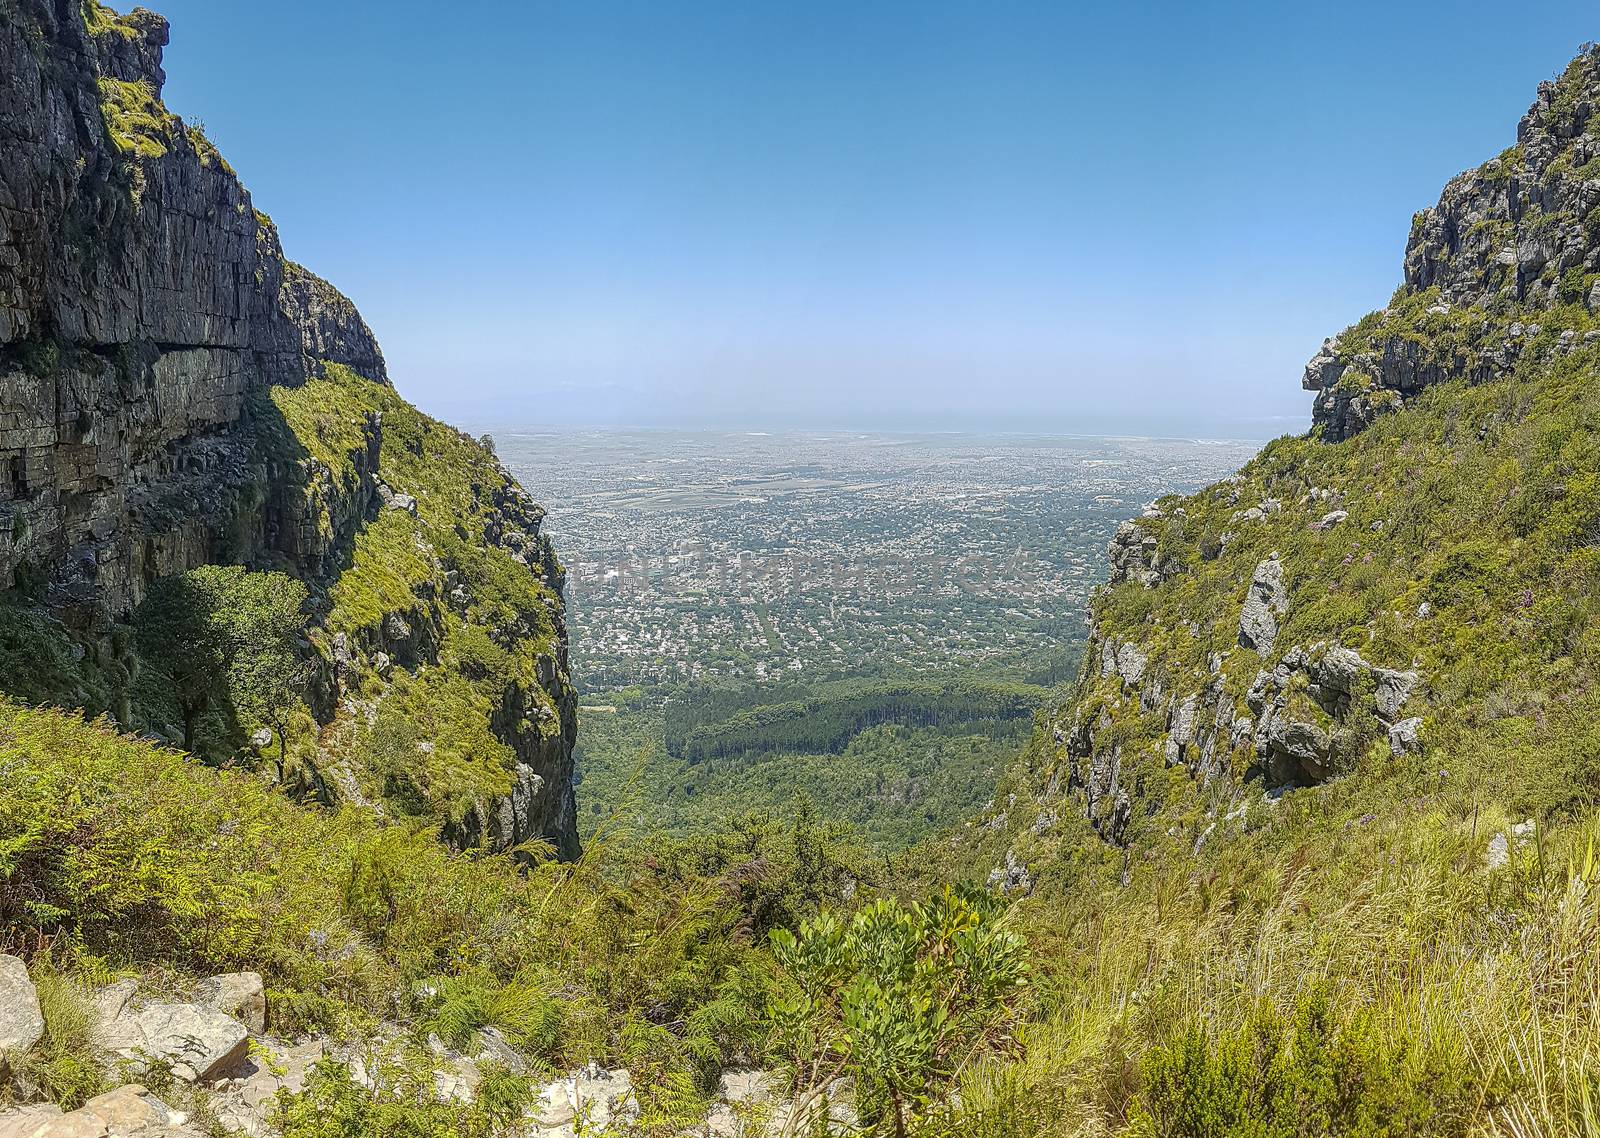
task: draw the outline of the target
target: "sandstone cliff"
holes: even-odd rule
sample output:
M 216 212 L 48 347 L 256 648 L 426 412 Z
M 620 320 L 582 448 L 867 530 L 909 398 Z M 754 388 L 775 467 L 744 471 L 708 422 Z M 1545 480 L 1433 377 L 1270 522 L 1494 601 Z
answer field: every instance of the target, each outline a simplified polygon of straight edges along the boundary
M 0 588 L 8 589 L 4 632 L 14 638 L 64 625 L 73 642 L 55 698 L 114 712 L 131 726 L 162 733 L 136 696 L 140 668 L 124 623 L 155 579 L 212 562 L 284 570 L 310 584 L 317 613 L 307 651 L 317 661 L 316 738 L 297 776 L 308 794 L 381 799 L 396 792 L 393 776 L 363 769 L 348 742 L 380 718 L 404 721 L 419 759 L 413 781 L 450 786 L 420 795 L 454 841 L 506 848 L 536 838 L 576 853 L 570 760 L 576 718 L 567 667 L 561 569 L 540 527 L 543 513 L 501 468 L 489 448 L 419 414 L 393 391 L 375 337 L 348 298 L 283 255 L 276 229 L 213 146 L 161 104 L 166 20 L 141 8 L 124 17 L 81 0 L 0 0 Z M 465 714 L 486 727 L 473 753 L 462 753 L 451 723 Z

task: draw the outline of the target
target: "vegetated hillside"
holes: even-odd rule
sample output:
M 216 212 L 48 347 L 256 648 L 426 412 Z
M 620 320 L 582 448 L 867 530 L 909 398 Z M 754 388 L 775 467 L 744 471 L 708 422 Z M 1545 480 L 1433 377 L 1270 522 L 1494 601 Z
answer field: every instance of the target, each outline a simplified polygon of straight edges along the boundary
M 603 824 L 618 810 L 648 830 L 681 835 L 714 832 L 730 818 L 752 811 L 788 812 L 803 803 L 829 822 L 849 824 L 863 843 L 887 851 L 899 851 L 971 817 L 991 797 L 997 774 L 1009 764 L 1031 729 L 1034 712 L 1048 700 L 1048 690 L 1023 684 L 964 678 L 839 681 L 815 687 L 682 688 L 658 706 L 638 689 L 584 709 L 577 759 L 583 829 Z
M 122 17 L 90 0 L 0 0 L 0 691 L 0 1133 L 196 1137 L 229 1133 L 312 1137 L 749 1133 L 784 1117 L 808 1133 L 830 1122 L 904 1129 L 966 1059 L 1009 1041 L 1027 977 L 1021 944 L 992 897 L 943 889 L 924 907 L 884 898 L 871 863 L 813 818 L 726 817 L 708 837 L 578 846 L 570 762 L 576 712 L 567 670 L 561 568 L 540 529 L 543 514 L 498 464 L 491 448 L 417 412 L 393 389 L 372 334 L 346 297 L 282 257 L 275 231 L 210 144 L 160 104 L 166 21 L 142 8 Z
M 577 854 L 570 760 L 576 718 L 567 668 L 561 568 L 540 529 L 543 512 L 501 468 L 490 448 L 416 412 L 390 386 L 381 350 L 353 305 L 326 282 L 284 258 L 276 230 L 202 132 L 170 114 L 161 102 L 166 20 L 141 8 L 123 17 L 88 0 L 0 0 L 0 590 L 0 689 L 25 700 L 79 706 L 183 747 L 209 762 L 264 767 L 301 799 L 368 802 L 437 827 L 456 845 L 508 849 L 536 839 Z
M 297 805 L 247 771 L 219 771 L 59 709 L 28 709 L 0 699 L 0 951 L 26 954 L 44 1007 L 44 1038 L 14 1052 L 17 989 L 2 976 L 0 1128 L 44 1123 L 6 1112 L 17 1100 L 49 1100 L 71 1107 L 136 1075 L 216 1128 L 239 1104 L 226 1082 L 194 1086 L 137 1056 L 106 1056 L 97 1041 L 113 1013 L 91 987 L 132 977 L 144 996 L 190 1001 L 197 977 L 244 970 L 265 978 L 265 1052 L 227 1075 L 263 1074 L 268 1096 L 244 1116 L 258 1131 L 310 1138 L 376 1135 L 530 1133 L 522 1118 L 540 1075 L 596 1062 L 629 1065 L 646 1133 L 676 1133 L 702 1118 L 721 1069 L 762 1046 L 762 1017 L 775 980 L 765 945 L 769 929 L 793 926 L 860 876 L 852 854 L 810 823 L 742 825 L 692 845 L 660 844 L 587 853 L 579 863 L 520 864 L 507 855 L 457 853 L 423 829 L 389 823 L 361 806 L 329 811 Z M 338 1063 L 308 1079 L 303 1068 L 276 1105 L 270 1065 L 308 1036 L 331 1054 L 355 1055 L 370 1082 L 356 1085 Z M 458 1079 L 462 1054 L 483 1064 L 475 1096 L 433 1095 L 436 1080 Z M 535 1134 L 571 1135 L 569 1113 L 533 1126 Z
M 1328 342 L 1305 372 L 1317 401 L 1311 435 L 1274 442 L 1235 476 L 1191 497 L 1163 499 L 1116 535 L 1110 581 L 1096 599 L 1089 658 L 1072 700 L 1043 724 L 986 821 L 983 868 L 1029 901 L 1061 996 L 1028 1061 L 992 1079 L 989 1097 L 1023 1084 L 1059 1121 L 1039 1132 L 1071 1134 L 1078 1124 L 1169 1135 L 1376 1133 L 1595 1134 L 1600 1070 L 1600 899 L 1592 841 L 1600 827 L 1600 621 L 1600 50 L 1587 46 L 1522 119 L 1514 148 L 1456 179 L 1412 222 L 1403 283 L 1387 305 Z

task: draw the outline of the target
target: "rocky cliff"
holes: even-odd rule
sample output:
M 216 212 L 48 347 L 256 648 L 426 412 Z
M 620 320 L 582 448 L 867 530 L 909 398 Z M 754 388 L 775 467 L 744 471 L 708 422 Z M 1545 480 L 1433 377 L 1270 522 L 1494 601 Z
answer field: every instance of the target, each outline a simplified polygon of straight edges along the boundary
M 316 664 L 314 737 L 302 748 L 299 783 L 323 797 L 419 800 L 457 842 L 504 848 L 543 838 L 568 855 L 577 851 L 570 772 L 575 710 L 567 669 L 561 569 L 540 527 L 543 514 L 482 445 L 416 412 L 393 391 L 376 339 L 351 302 L 329 284 L 284 257 L 276 229 L 207 138 L 161 104 L 166 20 L 141 8 L 121 17 L 89 0 L 0 0 L 0 588 L 8 589 L 3 631 L 22 660 L 47 654 L 26 636 L 71 636 L 60 699 L 114 712 L 131 726 L 164 733 L 139 698 L 140 665 L 125 623 L 155 580 L 213 562 L 285 571 L 310 585 L 316 614 L 306 651 Z M 383 719 L 408 725 L 406 778 L 365 768 L 351 742 Z M 455 729 L 462 718 L 483 725 L 478 733 Z
M 1600 49 L 1588 46 L 1556 81 L 1543 84 L 1509 151 L 1450 182 L 1437 205 L 1416 215 L 1404 255 L 1404 282 L 1387 305 L 1327 342 L 1307 369 L 1304 386 L 1317 392 L 1311 433 L 1275 442 L 1236 475 L 1189 498 L 1162 498 L 1119 529 L 1110 547 L 1110 580 L 1097 596 L 1087 664 L 1072 699 L 1043 725 L 981 832 L 997 884 L 1030 888 L 1053 877 L 1072 881 L 1095 865 L 1125 883 L 1143 863 L 1198 862 L 1270 828 L 1285 803 L 1329 802 L 1334 787 L 1381 786 L 1414 797 L 1469 768 L 1515 811 L 1565 810 L 1592 793 L 1593 768 L 1582 764 L 1598 652 L 1593 551 L 1600 536 L 1600 450 Z
M 1536 101 L 1517 125 L 1516 144 L 1488 162 L 1451 180 L 1436 205 L 1415 215 L 1404 256 L 1404 284 L 1394 303 L 1327 341 L 1306 369 L 1302 386 L 1317 393 L 1313 418 L 1327 440 L 1347 438 L 1430 385 L 1460 376 L 1478 383 L 1509 376 L 1540 328 L 1540 314 L 1574 305 L 1594 311 L 1600 304 L 1600 140 L 1593 131 L 1600 49 L 1587 45 L 1558 80 L 1540 84 Z

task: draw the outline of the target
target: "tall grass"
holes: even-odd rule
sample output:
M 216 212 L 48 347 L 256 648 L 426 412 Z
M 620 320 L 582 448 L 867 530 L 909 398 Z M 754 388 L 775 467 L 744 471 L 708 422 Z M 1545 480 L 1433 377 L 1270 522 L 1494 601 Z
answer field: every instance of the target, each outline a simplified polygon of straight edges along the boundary
M 1020 1061 L 992 1061 L 967 1072 L 953 1116 L 925 1134 L 1044 1138 L 1109 1134 L 1455 1134 L 1502 1138 L 1600 1138 L 1600 861 L 1594 852 L 1595 821 L 1569 824 L 1516 851 L 1509 865 L 1490 871 L 1481 858 L 1488 834 L 1464 812 L 1436 809 L 1394 818 L 1349 847 L 1304 851 L 1299 863 L 1274 866 L 1255 884 L 1253 902 L 1204 900 L 1197 881 L 1207 870 L 1188 862 L 1149 875 L 1113 897 L 1074 897 L 1030 910 L 1029 920 L 1041 945 L 1072 925 L 1071 944 L 1051 946 L 1039 963 L 1053 981 Z M 1267 1098 L 1241 1107 L 1250 1125 L 1216 1106 L 1221 1092 L 1249 1091 L 1252 1076 L 1298 1085 L 1295 1112 L 1326 1108 L 1332 1121 L 1292 1121 Z M 1305 1008 L 1325 1004 L 1327 1056 L 1312 1056 Z M 1255 1030 L 1282 1035 L 1275 1055 L 1235 1062 Z M 1360 1112 L 1381 1103 L 1384 1123 Z M 1153 1122 L 1152 1109 L 1165 1106 L 1167 1123 Z

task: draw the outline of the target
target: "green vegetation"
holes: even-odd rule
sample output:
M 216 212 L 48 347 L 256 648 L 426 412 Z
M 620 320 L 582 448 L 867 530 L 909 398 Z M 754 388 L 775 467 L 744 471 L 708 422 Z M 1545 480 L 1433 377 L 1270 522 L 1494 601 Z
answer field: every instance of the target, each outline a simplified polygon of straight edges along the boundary
M 1000 681 L 904 679 L 624 694 L 586 713 L 587 854 L 562 865 L 535 841 L 513 851 L 450 850 L 438 834 L 511 789 L 515 754 L 559 736 L 567 710 L 556 615 L 561 568 L 491 448 L 418 413 L 388 387 L 327 363 L 306 384 L 253 393 L 249 423 L 288 495 L 314 587 L 272 571 L 210 566 L 154 583 L 132 622 L 79 645 L 38 605 L 37 573 L 0 606 L 0 663 L 16 699 L 70 703 L 103 718 L 0 701 L 0 945 L 26 955 L 45 1011 L 44 1041 L 0 1070 L 0 1100 L 81 1103 L 103 1085 L 92 1059 L 93 988 L 122 975 L 173 992 L 219 970 L 262 971 L 272 1032 L 320 1031 L 370 1044 L 365 1080 L 330 1062 L 278 1099 L 277 1129 L 288 1138 L 493 1135 L 522 1115 L 535 1077 L 594 1061 L 628 1066 L 645 1102 L 636 1132 L 675 1136 L 698 1123 L 726 1067 L 779 1066 L 803 1109 L 851 1081 L 863 1132 L 876 1138 L 1443 1136 L 1597 1138 L 1600 1112 L 1600 340 L 1587 261 L 1539 245 L 1600 227 L 1550 194 L 1510 218 L 1479 216 L 1444 257 L 1486 257 L 1463 304 L 1407 287 L 1344 334 L 1338 388 L 1371 428 L 1334 446 L 1315 436 L 1275 441 L 1236 476 L 1138 520 L 1163 570 L 1152 587 L 1126 579 L 1097 597 L 1098 649 L 1133 648 L 1139 662 L 1089 660 L 1068 708 L 1045 714 L 996 788 L 989 777 L 1046 700 L 1041 689 Z M 1251 690 L 1282 663 L 1285 712 L 1330 736 L 1326 773 L 1268 790 L 1250 728 Z M 1536 146 L 1509 151 L 1458 187 L 1593 176 L 1568 131 L 1598 84 L 1588 52 L 1547 92 L 1545 118 L 1568 151 L 1535 172 Z M 1288 659 L 1327 658 L 1333 644 L 1419 678 L 1404 711 L 1420 719 L 1416 745 L 1388 736 L 1371 675 L 1336 697 Z M 135 168 L 185 142 L 147 84 L 102 81 L 106 131 Z M 530 1074 L 491 1068 L 473 1104 L 436 1102 L 434 1038 L 467 1051 L 491 1030 L 530 1062 Z M 1240 611 L 1266 561 L 1280 567 L 1288 597 L 1271 646 L 1241 646 Z M 1171 735 L 1205 693 L 1208 763 Z M 135 35 L 134 26 L 89 0 L 82 15 L 93 36 Z M 42 379 L 60 368 L 60 346 L 41 340 L 15 356 Z M 190 756 L 118 732 L 110 717 L 182 737 Z M 1083 815 L 1090 788 L 1126 822 L 1108 834 Z M 243 741 L 265 727 L 276 741 L 277 771 L 263 770 Z M 1494 247 L 1517 237 L 1541 246 L 1507 260 Z M 202 164 L 221 161 L 192 130 Z M 775 641 L 767 605 L 752 618 Z
M 1197 1024 L 1173 1043 L 1150 1051 L 1144 1062 L 1145 1091 L 1135 1110 L 1136 1128 L 1167 1138 L 1203 1138 L 1208 1135 L 1246 1133 L 1285 1138 L 1320 1136 L 1418 1136 L 1461 1133 L 1469 1123 L 1481 1092 L 1446 1055 L 1418 1054 L 1415 1041 L 1390 1035 L 1361 1013 L 1341 1024 L 1334 1021 L 1326 995 L 1313 988 L 1298 999 L 1291 1020 L 1268 1006 L 1234 1028 L 1221 1027 L 1213 1039 Z
M 886 852 L 902 850 L 973 815 L 992 794 L 995 780 L 1028 736 L 1033 708 L 1044 699 L 1044 690 L 1017 684 L 959 681 L 858 681 L 824 685 L 814 691 L 797 686 L 684 688 L 656 708 L 643 691 L 624 693 L 581 711 L 578 750 L 581 824 L 586 830 L 619 809 L 654 830 L 679 836 L 716 830 L 726 818 L 754 810 L 785 811 L 805 802 L 829 819 L 850 825 L 862 840 Z M 716 758 L 693 753 L 714 743 Z
M 846 922 L 827 914 L 802 924 L 798 934 L 782 928 L 772 933 L 774 954 L 788 981 L 771 1004 L 776 1046 L 784 1056 L 795 1091 L 796 1114 L 801 1114 L 842 1075 L 856 1079 L 856 1107 L 863 1123 L 903 1138 L 919 1117 L 941 1107 L 953 1075 L 980 1055 L 999 1053 L 1014 1045 L 1015 1011 L 1027 973 L 1024 940 L 1003 926 L 1003 911 L 993 898 L 979 891 L 948 889 L 927 904 L 881 900 L 860 910 Z
M 166 155 L 179 124 L 178 119 L 167 111 L 148 84 L 101 77 L 99 83 L 102 111 L 109 137 L 124 155 L 156 160 Z
M 149 711 L 169 700 L 180 716 L 184 749 L 226 758 L 254 727 L 267 727 L 278 738 L 280 769 L 285 759 L 287 732 L 310 674 L 299 649 L 306 621 L 303 611 L 308 597 L 305 585 L 280 573 L 250 572 L 238 566 L 203 566 L 189 572 L 157 581 L 135 615 L 134 627 L 142 659 L 156 675 L 145 677 L 140 687 L 151 694 Z M 208 729 L 205 747 L 199 747 L 202 721 Z
M 0 675 L 5 675 L 5 693 L 27 703 L 56 703 L 85 708 L 92 714 L 115 711 L 119 692 L 127 685 L 128 672 L 125 659 L 127 652 L 126 633 L 117 638 L 112 659 L 102 661 L 76 645 L 69 631 L 53 616 L 18 593 L 0 594 Z
M 917 680 L 862 681 L 831 685 L 816 696 L 744 708 L 717 721 L 698 723 L 682 734 L 681 753 L 691 763 L 737 755 L 751 756 L 779 751 L 839 753 L 865 728 L 891 723 L 911 726 L 986 725 L 1019 719 L 1028 720 L 1049 694 L 1046 689 L 966 678 L 938 682 Z M 681 714 L 668 735 L 669 748 L 684 724 Z
M 773 982 L 765 946 L 770 930 L 795 927 L 862 877 L 857 857 L 804 816 L 786 825 L 753 818 L 697 842 L 611 846 L 596 840 L 580 864 L 520 867 L 510 856 L 452 854 L 427 830 L 377 823 L 366 809 L 330 811 L 296 805 L 247 772 L 214 770 L 63 711 L 0 705 L 0 939 L 30 947 L 34 976 L 47 978 L 52 1035 L 36 1064 L 8 1076 L 13 1094 L 79 1101 L 96 1087 L 70 1059 L 83 1052 L 82 1001 L 67 997 L 74 976 L 98 980 L 130 969 L 172 983 L 218 971 L 252 967 L 267 976 L 272 1031 L 331 1029 L 355 1036 L 398 1013 L 420 1041 L 431 1030 L 459 1040 L 492 1025 L 547 1070 L 598 1060 L 631 1066 L 643 1087 L 681 1096 L 680 1111 L 700 1111 L 721 1065 L 764 1046 L 763 1010 Z M 310 1130 L 322 1110 L 356 1110 L 338 1073 L 329 1070 L 287 1107 L 287 1134 L 365 1133 L 362 1112 L 343 1130 Z M 359 1109 L 384 1113 L 414 1102 L 419 1059 L 402 1052 L 387 1088 Z
M 363 734 L 371 768 L 378 777 L 386 800 L 411 815 L 460 821 L 474 803 L 508 795 L 515 756 L 510 747 L 490 733 L 490 700 L 459 672 L 433 667 L 413 677 L 403 672 L 396 673 L 393 685 L 383 703 L 384 714 Z
M 438 1062 L 423 1047 L 412 1045 L 374 1056 L 367 1069 L 372 1072 L 371 1086 L 358 1082 L 347 1065 L 325 1058 L 310 1072 L 305 1089 L 298 1093 L 280 1091 L 273 1121 L 283 1138 L 352 1138 L 369 1134 L 386 1138 L 487 1138 L 520 1121 L 530 1099 L 529 1080 L 504 1071 L 489 1073 L 472 1103 L 437 1099 L 433 1072 Z

